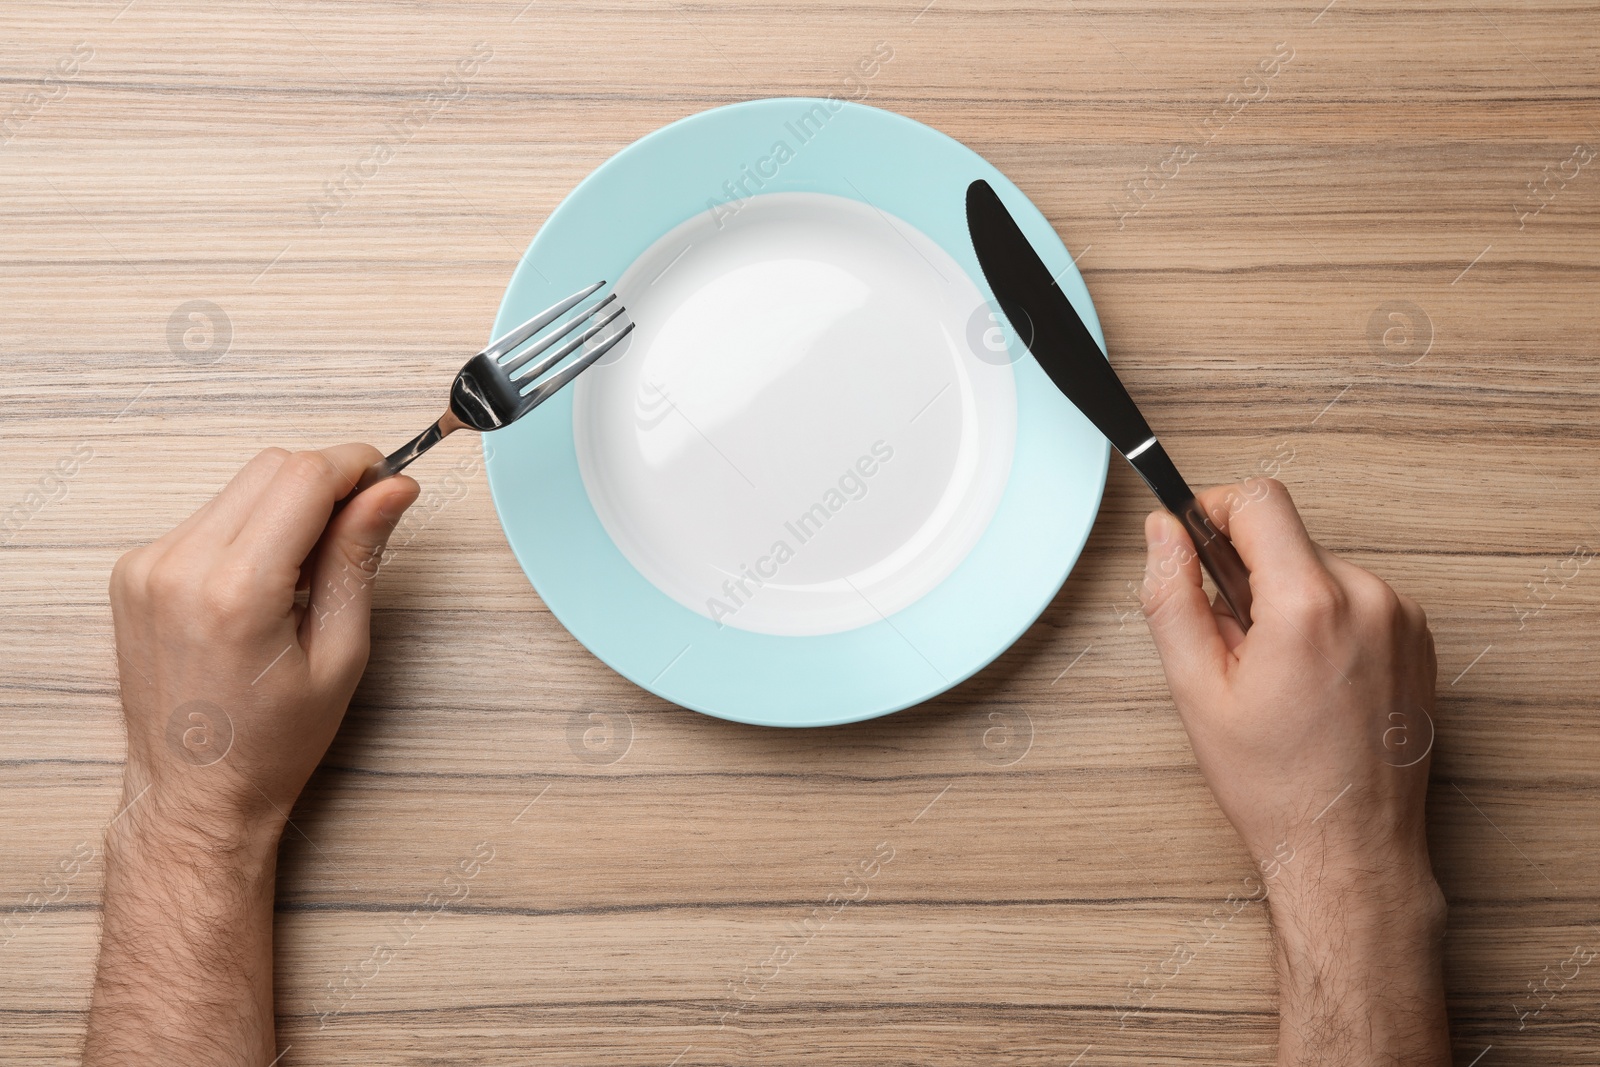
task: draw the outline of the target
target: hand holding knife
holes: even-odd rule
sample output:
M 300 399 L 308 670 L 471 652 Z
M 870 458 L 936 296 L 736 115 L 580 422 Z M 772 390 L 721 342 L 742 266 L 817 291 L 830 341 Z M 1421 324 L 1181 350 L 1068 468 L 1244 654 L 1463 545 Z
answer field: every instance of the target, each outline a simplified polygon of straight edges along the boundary
M 969 230 L 979 264 L 1003 312 L 1050 379 L 1132 465 L 1161 502 L 1182 523 L 1192 539 L 1199 560 L 1215 582 L 1226 604 L 1246 631 L 1251 625 L 1251 595 L 1249 573 L 1231 542 L 1210 521 L 1071 304 L 988 182 L 979 179 L 968 186 L 966 202 Z

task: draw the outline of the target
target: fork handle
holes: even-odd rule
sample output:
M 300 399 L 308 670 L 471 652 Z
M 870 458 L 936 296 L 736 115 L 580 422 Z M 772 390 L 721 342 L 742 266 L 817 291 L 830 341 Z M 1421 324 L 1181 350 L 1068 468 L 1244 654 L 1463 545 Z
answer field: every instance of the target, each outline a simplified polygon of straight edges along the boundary
M 448 410 L 441 418 L 413 438 L 406 444 L 383 459 L 376 462 L 365 470 L 346 499 L 356 495 L 378 482 L 398 474 L 417 458 L 431 448 L 450 433 L 464 425 Z

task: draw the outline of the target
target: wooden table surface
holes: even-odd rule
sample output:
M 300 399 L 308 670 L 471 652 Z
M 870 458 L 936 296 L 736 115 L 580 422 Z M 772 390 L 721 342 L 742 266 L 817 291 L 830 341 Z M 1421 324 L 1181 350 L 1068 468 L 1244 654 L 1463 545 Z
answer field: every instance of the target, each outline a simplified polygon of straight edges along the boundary
M 1447 976 L 1458 1063 L 1593 1064 L 1600 1044 L 1600 962 L 1577 963 L 1600 946 L 1600 602 L 1596 281 L 1600 274 L 1600 17 L 1586 0 L 1151 4 L 863 0 L 847 4 L 344 3 L 28 0 L 0 12 L 0 309 L 6 386 L 0 530 L 0 1061 L 70 1063 L 83 1031 L 96 940 L 101 831 L 116 810 L 123 753 L 105 583 L 114 558 L 188 515 L 260 446 L 403 441 L 434 411 L 455 358 L 482 343 L 513 265 L 550 210 L 586 174 L 632 140 L 686 114 L 751 97 L 837 93 L 912 116 L 965 142 L 1010 175 L 1057 226 L 1085 273 L 1120 370 L 1192 482 L 1220 483 L 1276 466 L 1318 538 L 1424 603 L 1437 636 L 1441 677 L 1430 820 L 1436 870 L 1451 904 Z M 1146 491 L 1118 461 L 1084 558 L 1036 626 L 980 676 L 920 708 L 857 726 L 793 733 L 723 723 L 667 705 L 612 673 L 567 634 L 523 578 L 497 524 L 473 439 L 459 437 L 418 472 L 432 494 L 402 529 L 377 593 L 374 658 L 343 732 L 295 813 L 278 882 L 278 992 L 281 1064 L 1127 1063 L 1266 1063 L 1274 1052 L 1275 998 L 1261 907 L 1199 932 L 1251 867 L 1197 772 L 1127 586 L 1140 576 Z M 448 869 L 489 853 L 460 903 L 430 907 Z M 829 910 L 853 869 L 889 853 L 858 901 Z M 893 58 L 846 82 L 881 41 Z M 476 54 L 480 69 L 455 84 L 446 75 Z M 449 464 L 462 464 L 464 490 L 443 489 Z

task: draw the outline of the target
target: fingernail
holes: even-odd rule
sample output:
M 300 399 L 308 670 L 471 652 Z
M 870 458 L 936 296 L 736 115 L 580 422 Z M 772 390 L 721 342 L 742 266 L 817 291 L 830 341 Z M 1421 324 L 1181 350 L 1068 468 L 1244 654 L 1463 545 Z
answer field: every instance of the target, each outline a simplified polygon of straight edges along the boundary
M 410 502 L 405 500 L 404 494 L 396 493 L 390 493 L 379 505 L 380 515 L 391 524 L 397 523 L 409 506 Z
M 1165 511 L 1158 511 L 1154 513 L 1154 530 L 1149 540 L 1152 547 L 1164 546 L 1172 540 L 1172 521 Z

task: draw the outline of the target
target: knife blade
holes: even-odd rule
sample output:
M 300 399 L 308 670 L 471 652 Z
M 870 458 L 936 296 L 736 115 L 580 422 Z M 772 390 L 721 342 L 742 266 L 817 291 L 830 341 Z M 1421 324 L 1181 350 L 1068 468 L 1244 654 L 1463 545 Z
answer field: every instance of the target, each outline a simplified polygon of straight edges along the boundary
M 1097 427 L 1137 471 L 1165 508 L 1177 517 L 1189 533 L 1199 559 L 1216 584 L 1223 599 L 1244 629 L 1250 629 L 1252 600 L 1248 572 L 1236 549 L 1205 513 L 1065 294 L 991 186 L 981 178 L 968 186 L 966 201 L 968 227 L 979 264 L 1003 314 L 1053 383 Z

